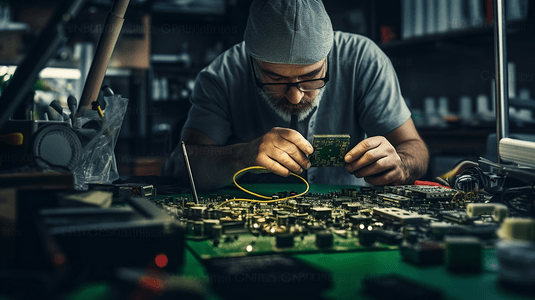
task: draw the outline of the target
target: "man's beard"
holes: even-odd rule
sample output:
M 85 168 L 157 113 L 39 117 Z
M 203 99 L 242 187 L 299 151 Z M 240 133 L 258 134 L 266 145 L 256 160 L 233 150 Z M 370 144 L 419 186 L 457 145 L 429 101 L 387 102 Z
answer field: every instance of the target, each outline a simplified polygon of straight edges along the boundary
M 318 93 L 315 97 L 311 99 L 305 94 L 299 103 L 295 105 L 290 103 L 284 96 L 278 97 L 266 93 L 262 91 L 259 92 L 261 96 L 269 105 L 284 121 L 289 122 L 291 121 L 291 116 L 293 113 L 297 114 L 299 122 L 300 121 L 304 120 L 313 110 L 319 103 L 323 95 L 324 89 L 320 89 Z

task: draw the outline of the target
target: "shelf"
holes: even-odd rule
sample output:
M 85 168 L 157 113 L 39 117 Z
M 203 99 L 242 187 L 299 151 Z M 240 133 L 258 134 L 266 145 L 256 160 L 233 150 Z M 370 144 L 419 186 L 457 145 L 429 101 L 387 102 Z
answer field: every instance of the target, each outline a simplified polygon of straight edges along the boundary
M 198 67 L 194 67 L 186 68 L 179 66 L 175 66 L 168 64 L 164 65 L 160 64 L 154 64 L 153 62 L 152 66 L 154 70 L 155 73 L 170 73 L 178 75 L 196 75 L 204 68 Z
M 515 99 L 509 99 L 509 106 L 517 107 L 518 108 L 522 108 L 535 109 L 535 100 L 532 99 L 528 100 L 522 100 L 514 98 Z
M 492 34 L 492 28 L 472 28 L 463 30 L 459 30 L 436 34 L 420 36 L 402 40 L 390 42 L 385 44 L 378 45 L 384 50 L 397 49 L 406 47 L 422 45 L 424 44 L 450 40 L 450 41 L 467 38 L 472 38 L 483 35 L 488 35 Z
M 408 50 L 414 50 L 415 46 L 437 45 L 438 43 L 457 42 L 461 42 L 467 46 L 471 45 L 480 46 L 482 42 L 492 43 L 494 39 L 493 31 L 494 32 L 493 26 L 486 24 L 482 27 L 475 27 L 463 29 L 459 29 L 451 31 L 429 35 L 424 35 L 401 40 L 394 41 L 378 45 L 383 51 Z M 515 40 L 522 41 L 530 39 L 525 35 L 533 35 L 533 33 L 525 33 L 530 30 L 523 30 L 528 21 L 517 21 L 515 22 L 511 22 L 507 25 L 508 29 L 508 40 L 517 41 Z
M 10 22 L 0 27 L 0 33 L 3 32 L 8 32 L 25 31 L 29 31 L 30 27 L 28 24 L 19 22 Z

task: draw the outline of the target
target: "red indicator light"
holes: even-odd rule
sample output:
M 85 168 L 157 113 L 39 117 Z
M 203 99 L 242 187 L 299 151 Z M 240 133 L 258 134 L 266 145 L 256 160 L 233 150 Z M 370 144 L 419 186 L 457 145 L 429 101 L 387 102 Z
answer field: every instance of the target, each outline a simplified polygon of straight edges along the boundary
M 158 267 L 163 268 L 168 264 L 168 259 L 166 255 L 164 254 L 158 254 L 155 259 L 155 262 Z

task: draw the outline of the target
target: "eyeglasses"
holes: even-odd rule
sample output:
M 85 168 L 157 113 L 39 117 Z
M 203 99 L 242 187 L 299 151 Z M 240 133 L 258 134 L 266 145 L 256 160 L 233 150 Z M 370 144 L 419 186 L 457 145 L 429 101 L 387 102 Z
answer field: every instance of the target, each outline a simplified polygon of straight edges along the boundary
M 327 67 L 327 62 L 325 63 L 326 73 L 324 78 L 305 80 L 293 83 L 264 83 L 260 82 L 256 75 L 254 65 L 254 61 L 252 57 L 250 57 L 251 63 L 256 84 L 263 92 L 271 94 L 284 94 L 293 86 L 298 87 L 296 88 L 303 92 L 308 92 L 324 88 L 326 84 L 329 80 L 329 70 Z

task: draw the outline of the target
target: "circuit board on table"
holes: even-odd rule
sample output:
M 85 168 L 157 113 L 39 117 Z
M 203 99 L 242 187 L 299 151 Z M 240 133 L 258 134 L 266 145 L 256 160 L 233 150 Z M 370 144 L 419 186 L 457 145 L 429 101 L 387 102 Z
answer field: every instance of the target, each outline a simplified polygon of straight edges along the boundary
M 426 249 L 440 249 L 443 237 L 450 234 L 476 236 L 486 243 L 491 244 L 496 237 L 495 233 L 498 226 L 492 215 L 487 213 L 479 215 L 468 216 L 466 210 L 467 204 L 485 202 L 485 195 L 465 192 L 438 186 L 407 186 L 388 186 L 378 189 L 367 187 L 348 188 L 324 193 L 308 193 L 299 197 L 270 203 L 239 201 L 227 201 L 234 199 L 229 195 L 213 195 L 200 198 L 198 204 L 194 203 L 192 197 L 185 195 L 177 197 L 170 196 L 157 198 L 156 203 L 185 224 L 187 240 L 186 245 L 201 259 L 280 253 L 342 252 L 353 251 L 380 251 L 397 249 L 408 241 L 425 245 Z M 298 194 L 295 192 L 281 191 L 273 194 L 272 199 L 276 200 Z M 420 259 L 419 247 L 414 254 L 416 260 Z

